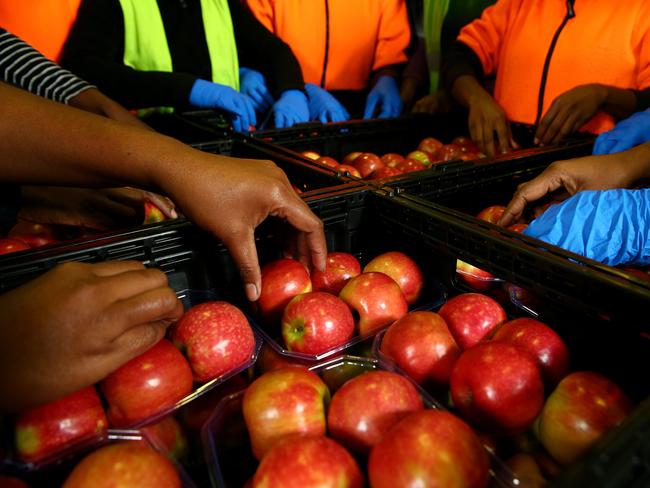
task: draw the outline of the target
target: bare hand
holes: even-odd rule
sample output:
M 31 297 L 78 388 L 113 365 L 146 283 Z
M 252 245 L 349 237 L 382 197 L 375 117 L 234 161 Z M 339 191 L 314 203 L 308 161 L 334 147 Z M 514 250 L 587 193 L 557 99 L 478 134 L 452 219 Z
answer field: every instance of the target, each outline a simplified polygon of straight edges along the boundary
M 218 236 L 227 247 L 238 266 L 250 301 L 257 300 L 261 286 L 261 275 L 254 238 L 254 229 L 270 215 L 285 220 L 298 231 L 297 240 L 298 257 L 307 267 L 312 263 L 318 269 L 324 269 L 327 250 L 322 223 L 293 190 L 285 174 L 271 161 L 237 159 L 197 152 L 191 161 L 179 162 L 176 173 L 162 179 L 159 184 L 175 201 L 186 216 L 200 226 Z
M 94 264 L 70 263 L 62 264 L 29 283 L 0 296 L 0 374 L 1 408 L 6 411 L 15 411 L 54 400 L 100 380 L 126 362 L 149 348 L 164 336 L 167 327 L 181 317 L 183 308 L 173 291 L 167 285 L 167 277 L 159 270 L 147 269 L 139 262 L 125 261 Z
M 578 86 L 562 94 L 555 99 L 542 119 L 536 131 L 534 143 L 544 145 L 555 144 L 567 136 L 576 132 L 596 114 L 605 101 L 606 97 L 606 88 L 598 84 L 587 84 Z
M 100 115 L 114 120 L 120 122 L 147 130 L 152 130 L 151 128 L 116 102 L 106 96 L 97 89 L 91 88 L 84 91 L 68 101 L 68 105 L 82 110 Z
M 412 110 L 413 113 L 426 113 L 430 114 L 441 113 L 448 113 L 451 109 L 451 100 L 445 91 L 437 91 L 419 99 L 415 104 Z
M 32 186 L 22 188 L 22 206 L 19 213 L 20 219 L 41 223 L 77 226 L 98 230 L 107 230 L 142 224 L 143 215 L 143 205 L 145 201 L 153 202 L 169 219 L 177 216 L 173 202 L 167 198 L 154 193 L 133 188 L 93 189 L 87 189 L 67 187 L 42 187 Z
M 484 96 L 480 95 L 473 99 L 469 106 L 469 119 L 468 123 L 471 137 L 473 141 L 477 144 L 481 151 L 491 157 L 499 153 L 505 153 L 509 152 L 511 148 L 518 148 L 517 143 L 513 139 L 509 122 L 507 119 L 504 111 L 496 101 L 489 95 Z

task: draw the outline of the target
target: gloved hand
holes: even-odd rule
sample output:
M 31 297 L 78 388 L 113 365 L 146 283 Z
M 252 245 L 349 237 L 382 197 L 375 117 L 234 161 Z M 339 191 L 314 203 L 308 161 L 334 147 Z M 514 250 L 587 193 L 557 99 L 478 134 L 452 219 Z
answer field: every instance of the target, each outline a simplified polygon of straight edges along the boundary
M 253 102 L 254 109 L 258 112 L 266 112 L 274 102 L 274 99 L 267 88 L 264 76 L 260 72 L 244 67 L 239 68 L 240 86 L 240 91 L 241 93 L 250 97 Z
M 650 190 L 628 190 L 616 189 L 601 191 L 582 191 L 560 204 L 552 206 L 525 229 L 524 234 L 531 236 L 595 260 L 611 265 L 627 264 L 634 265 L 650 265 Z
M 200 79 L 198 79 L 194 84 L 190 93 L 189 103 L 195 106 L 203 108 L 221 109 L 232 113 L 232 123 L 234 130 L 239 132 L 248 131 L 251 125 L 256 125 L 256 119 L 255 112 L 252 101 L 249 97 L 238 92 L 230 87 Z
M 364 115 L 364 119 L 368 119 L 373 118 L 378 104 L 381 108 L 378 118 L 398 117 L 401 114 L 403 105 L 400 95 L 400 91 L 396 81 L 393 77 L 387 76 L 381 76 L 376 83 L 368 95 Z
M 624 151 L 640 144 L 650 141 L 650 109 L 645 111 L 636 113 L 624 120 L 618 123 L 613 129 L 598 136 L 595 143 L 593 151 L 594 155 L 610 154 Z
M 332 122 L 340 122 L 349 120 L 349 114 L 340 102 L 331 94 L 319 86 L 310 83 L 305 85 L 305 89 L 308 95 L 309 114 L 310 120 L 317 120 L 323 123 Z
M 306 122 L 309 120 L 309 111 L 307 97 L 301 90 L 287 90 L 280 95 L 280 99 L 273 105 L 275 128 L 282 128 L 290 127 L 297 123 Z

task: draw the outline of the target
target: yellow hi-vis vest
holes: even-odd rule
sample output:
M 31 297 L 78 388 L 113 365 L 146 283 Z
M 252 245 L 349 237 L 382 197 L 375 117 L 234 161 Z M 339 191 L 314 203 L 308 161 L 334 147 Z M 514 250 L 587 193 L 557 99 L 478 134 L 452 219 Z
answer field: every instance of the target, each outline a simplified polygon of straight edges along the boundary
M 172 72 L 173 68 L 168 44 L 161 15 L 156 0 L 120 0 L 124 21 L 125 41 L 123 62 L 128 66 L 140 71 L 151 71 Z M 239 69 L 237 52 L 231 15 L 227 0 L 201 0 L 202 15 L 207 44 L 211 61 L 212 81 L 239 90 Z

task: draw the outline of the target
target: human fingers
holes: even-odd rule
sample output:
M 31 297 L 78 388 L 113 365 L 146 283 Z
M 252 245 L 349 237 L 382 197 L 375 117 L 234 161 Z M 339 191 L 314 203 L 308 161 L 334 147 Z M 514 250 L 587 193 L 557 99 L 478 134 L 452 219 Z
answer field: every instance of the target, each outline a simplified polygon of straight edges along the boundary
M 130 260 L 128 261 L 108 261 L 90 264 L 87 264 L 94 275 L 98 277 L 105 277 L 112 276 L 131 271 L 144 270 L 145 268 L 144 264 L 138 261 Z
M 249 301 L 255 301 L 259 298 L 259 294 L 261 289 L 261 274 L 254 237 L 254 227 L 242 223 L 242 224 L 232 230 L 226 238 L 222 240 L 229 250 L 232 257 L 235 262 L 244 285 L 246 294 Z
M 153 268 L 130 270 L 104 277 L 97 285 L 97 296 L 102 296 L 107 302 L 126 299 L 152 289 L 168 286 L 168 280 L 166 275 L 158 269 Z
M 528 204 L 541 198 L 548 193 L 553 191 L 562 186 L 562 179 L 556 175 L 553 169 L 544 172 L 533 180 L 519 186 L 513 197 L 507 206 L 497 225 L 507 226 L 521 217 L 525 208 Z
M 366 104 L 364 112 L 364 119 L 368 119 L 373 118 L 377 105 L 379 101 L 379 97 L 372 91 L 367 98 Z

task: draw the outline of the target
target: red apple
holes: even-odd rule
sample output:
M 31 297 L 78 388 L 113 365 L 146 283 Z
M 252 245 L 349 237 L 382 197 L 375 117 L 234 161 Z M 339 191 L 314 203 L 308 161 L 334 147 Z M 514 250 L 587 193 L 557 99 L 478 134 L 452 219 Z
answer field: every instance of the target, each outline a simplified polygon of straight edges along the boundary
M 514 232 L 521 233 L 527 228 L 528 224 L 522 223 L 517 223 L 511 225 L 507 227 L 507 230 Z
M 188 443 L 187 438 L 180 424 L 171 414 L 160 421 L 142 428 L 147 438 L 158 448 L 171 458 L 178 461 L 184 458 L 188 452 Z
M 432 158 L 430 154 L 425 152 L 421 150 L 411 151 L 408 155 L 407 153 L 406 159 L 414 159 L 420 161 L 423 165 L 427 166 L 431 164 Z
M 261 374 L 278 369 L 289 367 L 308 367 L 305 362 L 299 361 L 293 357 L 286 356 L 277 352 L 269 344 L 264 343 L 261 348 L 256 363 L 256 365 Z
M 394 153 L 386 153 L 388 154 L 384 154 L 381 158 L 381 161 L 387 166 L 391 168 L 395 168 L 398 164 L 404 161 L 405 159 L 402 155 Z
M 489 462 L 487 453 L 478 438 L 469 426 L 461 420 L 448 412 L 428 409 L 409 415 L 392 428 L 374 448 L 371 452 L 368 465 L 369 481 L 372 488 L 423 487 L 454 487 L 483 488 L 487 486 L 489 475 Z
M 632 404 L 623 391 L 612 381 L 596 373 L 590 372 L 575 372 L 565 377 L 547 399 L 538 422 L 538 438 L 554 459 L 564 465 L 572 463 L 592 446 L 602 435 L 619 425 L 633 409 Z
M 311 291 L 312 287 L 308 271 L 302 263 L 289 258 L 284 258 L 266 264 L 261 271 L 261 290 L 257 306 L 262 317 L 270 324 L 277 324 L 280 320 L 285 307 L 294 296 Z
M 372 173 L 385 165 L 378 156 L 372 153 L 363 153 L 354 159 L 353 165 L 361 174 L 362 178 L 366 178 Z
M 326 157 L 321 157 L 317 159 L 316 158 L 316 163 L 333 169 L 336 170 L 338 169 L 340 165 L 339 164 L 336 160 L 330 157 L 324 156 Z
M 60 450 L 68 444 L 104 432 L 109 425 L 99 397 L 94 387 L 89 386 L 58 400 L 21 413 L 16 420 L 15 429 L 15 442 L 17 452 L 21 459 L 31 462 L 44 458 Z
M 122 442 L 103 447 L 84 458 L 74 469 L 63 484 L 63 488 L 111 488 L 119 486 L 124 487 L 153 488 L 180 488 L 182 485 L 180 477 L 175 467 L 166 457 L 147 446 L 137 442 Z
M 264 458 L 257 469 L 252 486 L 254 488 L 296 488 L 317 487 L 364 488 L 364 479 L 362 473 L 353 457 L 342 447 L 334 441 L 324 436 L 292 436 L 278 443 Z
M 346 172 L 350 175 L 357 178 L 362 178 L 361 174 L 358 169 L 350 165 L 345 164 L 341 164 L 338 169 L 339 172 Z
M 139 423 L 172 406 L 192 391 L 192 371 L 187 361 L 176 347 L 164 338 L 146 352 L 128 362 L 104 379 L 100 387 L 109 406 L 109 419 L 115 427 L 123 427 Z
M 473 161 L 479 159 L 480 159 L 479 153 L 475 152 L 463 151 L 459 158 L 459 159 L 463 161 Z
M 495 340 L 501 340 L 512 344 L 530 353 L 536 360 L 546 386 L 553 389 L 569 371 L 569 355 L 567 347 L 557 333 L 542 322 L 529 318 L 518 318 L 502 325 L 491 338 Z
M 523 453 L 517 453 L 508 459 L 505 463 L 520 483 L 517 486 L 524 488 L 542 488 L 548 485 L 543 476 L 539 465 L 531 454 Z
M 348 165 L 353 165 L 353 164 L 357 157 L 361 155 L 363 153 L 361 152 L 351 152 L 345 156 L 343 160 L 343 164 Z
M 465 293 L 449 299 L 440 309 L 439 313 L 445 321 L 457 343 L 462 350 L 469 348 L 479 342 L 500 324 L 506 320 L 506 314 L 500 304 L 493 299 L 485 295 L 474 293 Z
M 232 370 L 250 360 L 255 348 L 255 337 L 251 327 L 245 315 L 235 306 L 223 301 L 210 301 L 193 306 L 185 312 L 174 328 L 172 338 L 176 346 L 186 351 L 196 381 L 205 382 L 218 377 Z
M 437 139 L 432 137 L 427 137 L 422 140 L 418 146 L 418 150 L 424 151 L 434 156 L 443 145 L 443 143 Z
M 59 242 L 55 227 L 51 225 L 19 220 L 17 224 L 13 226 L 8 233 L 8 237 L 16 240 L 20 240 L 31 248 L 37 248 L 54 243 Z
M 414 260 L 405 254 L 400 252 L 393 251 L 382 254 L 371 260 L 364 268 L 364 272 L 380 272 L 389 276 L 398 283 L 409 305 L 413 305 L 417 301 L 420 296 L 424 283 L 422 272 Z
M 325 383 L 315 373 L 304 368 L 291 367 L 267 372 L 255 380 L 245 392 L 243 400 L 243 415 L 250 437 L 254 456 L 259 460 L 281 439 L 292 434 L 309 434 L 324 435 L 326 430 L 326 416 L 325 405 L 329 400 L 329 391 Z
M 360 375 L 346 382 L 333 396 L 329 408 L 327 420 L 330 435 L 352 451 L 366 455 L 374 445 L 378 443 L 389 429 L 406 415 L 424 408 L 422 399 L 412 383 L 401 375 L 387 371 L 372 371 Z
M 450 161 L 458 159 L 462 156 L 463 152 L 461 147 L 455 144 L 446 144 L 441 147 L 435 156 L 443 161 Z
M 458 278 L 473 289 L 477 291 L 484 292 L 488 290 L 497 280 L 493 274 L 461 260 L 457 260 L 456 271 Z
M 339 297 L 351 307 L 359 316 L 358 328 L 359 334 L 364 335 L 377 331 L 405 315 L 408 311 L 408 304 L 398 284 L 386 274 L 378 272 L 367 272 L 351 279 L 340 292 Z
M 526 352 L 511 344 L 501 341 L 482 342 L 464 351 L 457 360 L 451 375 L 451 394 L 453 402 L 464 418 L 488 432 L 502 434 L 515 434 L 521 432 L 531 425 L 542 408 L 544 400 L 544 388 L 540 372 L 535 360 Z
M 154 204 L 148 201 L 144 201 L 144 219 L 143 224 L 149 224 L 161 222 L 167 220 L 167 218 L 161 210 Z
M 497 224 L 506 208 L 501 205 L 496 205 L 492 206 L 483 209 L 477 216 L 478 219 L 486 221 L 495 224 Z
M 285 309 L 282 321 L 282 335 L 288 349 L 295 352 L 318 355 L 346 343 L 354 335 L 354 320 L 348 306 L 336 296 L 325 292 L 311 292 L 298 295 L 291 300 Z
M 337 295 L 351 277 L 358 276 L 361 272 L 361 267 L 356 257 L 348 253 L 340 252 L 331 252 L 327 254 L 325 271 L 312 270 L 311 277 L 312 287 L 313 291 L 323 291 Z
M 387 178 L 391 177 L 396 176 L 403 173 L 399 169 L 395 168 L 387 167 L 387 166 L 379 169 L 375 171 L 369 175 L 369 179 L 373 180 Z
M 389 327 L 384 336 L 381 345 L 381 352 L 396 362 L 399 367 L 419 384 L 430 381 L 437 385 L 448 385 L 451 371 L 460 351 L 444 320 L 441 316 L 435 313 L 426 311 L 410 312 Z
M 463 152 L 468 152 L 477 153 L 480 151 L 478 147 L 469 137 L 463 136 L 458 136 L 452 140 L 452 144 L 459 146 Z
M 317 152 L 313 151 L 303 151 L 301 154 L 305 157 L 312 160 L 316 161 L 317 160 L 321 157 Z
M 396 168 L 404 173 L 408 173 L 418 171 L 422 171 L 428 168 L 420 161 L 412 158 L 408 158 L 402 162 L 397 164 Z
M 30 246 L 21 240 L 9 238 L 0 238 L 0 255 L 13 253 L 24 250 L 30 249 Z

